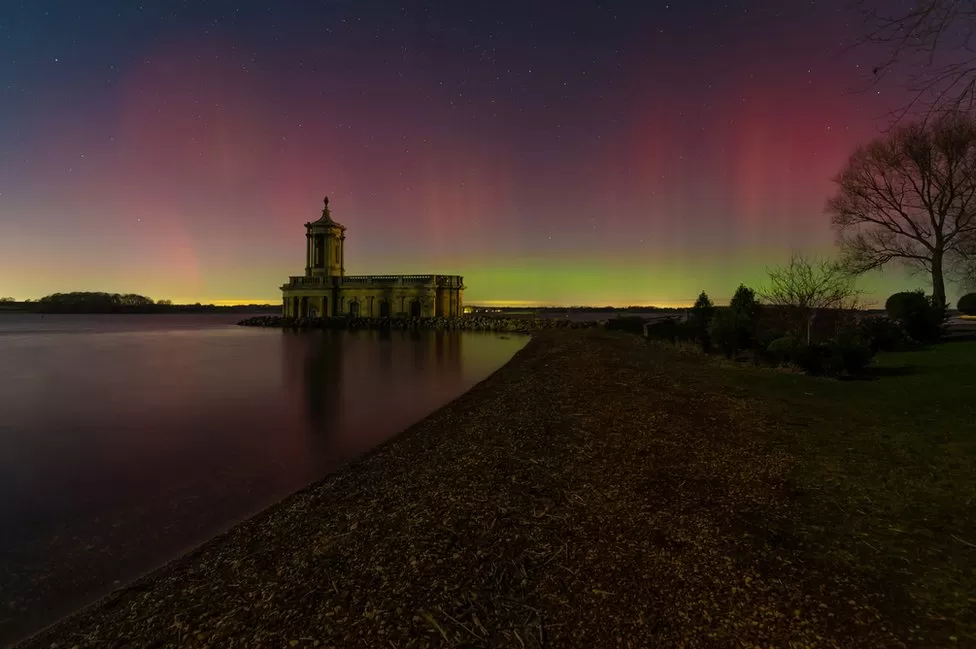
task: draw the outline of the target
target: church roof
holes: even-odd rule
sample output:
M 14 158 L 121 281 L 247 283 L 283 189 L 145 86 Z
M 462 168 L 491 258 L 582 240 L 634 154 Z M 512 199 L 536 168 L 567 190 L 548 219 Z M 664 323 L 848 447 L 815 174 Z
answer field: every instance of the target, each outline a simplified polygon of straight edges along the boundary
M 345 227 L 332 219 L 329 207 L 329 199 L 326 195 L 324 199 L 322 213 L 319 219 L 313 222 L 313 224 L 321 224 L 345 229 Z

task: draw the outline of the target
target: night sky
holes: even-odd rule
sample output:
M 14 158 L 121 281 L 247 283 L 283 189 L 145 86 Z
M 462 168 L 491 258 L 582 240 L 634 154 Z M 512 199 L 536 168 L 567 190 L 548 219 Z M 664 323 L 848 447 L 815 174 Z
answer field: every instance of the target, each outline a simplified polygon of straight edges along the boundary
M 860 27 L 847 1 L 532 2 L 371 2 L 367 0 L 267 2 L 146 1 L 50 2 L 5 3 L 0 18 L 0 296 L 34 298 L 57 291 L 102 290 L 189 301 L 280 301 L 279 285 L 304 271 L 304 222 L 317 218 L 327 193 L 334 218 L 347 227 L 346 273 L 445 273 L 465 275 L 467 303 L 674 304 L 691 302 L 702 288 L 718 300 L 728 299 L 739 282 L 759 284 L 767 266 L 782 262 L 793 249 L 832 253 L 833 236 L 822 206 L 855 144 L 876 137 L 903 100 L 894 86 L 864 89 L 873 58 L 849 49 Z M 925 286 L 925 280 L 887 271 L 862 282 L 881 299 L 894 289 Z

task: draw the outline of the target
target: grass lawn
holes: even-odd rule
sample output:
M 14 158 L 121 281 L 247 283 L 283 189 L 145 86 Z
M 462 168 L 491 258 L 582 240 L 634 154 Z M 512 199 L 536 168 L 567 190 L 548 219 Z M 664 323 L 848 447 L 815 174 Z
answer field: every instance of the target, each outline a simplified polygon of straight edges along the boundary
M 943 620 L 963 646 L 976 641 L 976 341 L 957 341 L 914 352 L 882 354 L 877 359 L 874 380 L 840 381 L 747 367 L 724 365 L 703 377 L 705 390 L 720 384 L 722 390 L 739 398 L 773 422 L 771 440 L 801 459 L 791 476 L 791 485 L 806 514 L 791 533 L 805 539 L 826 562 L 849 566 L 883 589 L 887 586 L 907 592 L 922 615 L 932 621 Z

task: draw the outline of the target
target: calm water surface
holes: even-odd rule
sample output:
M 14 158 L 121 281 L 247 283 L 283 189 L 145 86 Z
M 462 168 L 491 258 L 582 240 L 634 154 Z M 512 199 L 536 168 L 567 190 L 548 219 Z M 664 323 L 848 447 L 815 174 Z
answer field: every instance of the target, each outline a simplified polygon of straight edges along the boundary
M 0 646 L 23 637 L 346 463 L 456 397 L 506 362 L 527 341 L 523 337 L 454 332 L 332 332 L 301 334 L 233 326 L 241 315 L 65 316 L 0 313 Z

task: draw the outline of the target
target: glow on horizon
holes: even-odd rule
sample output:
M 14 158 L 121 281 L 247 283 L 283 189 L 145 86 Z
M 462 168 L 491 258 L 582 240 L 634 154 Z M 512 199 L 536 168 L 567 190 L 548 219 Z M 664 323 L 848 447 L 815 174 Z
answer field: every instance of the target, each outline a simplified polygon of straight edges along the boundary
M 542 303 L 530 301 L 523 301 L 487 300 L 474 303 L 468 303 L 464 306 L 473 307 L 498 308 L 564 308 L 568 309 L 576 307 L 589 308 L 609 307 L 621 309 L 633 307 L 687 308 L 693 305 L 693 301 L 670 302 L 640 301 L 632 303 L 581 304 L 561 303 Z

